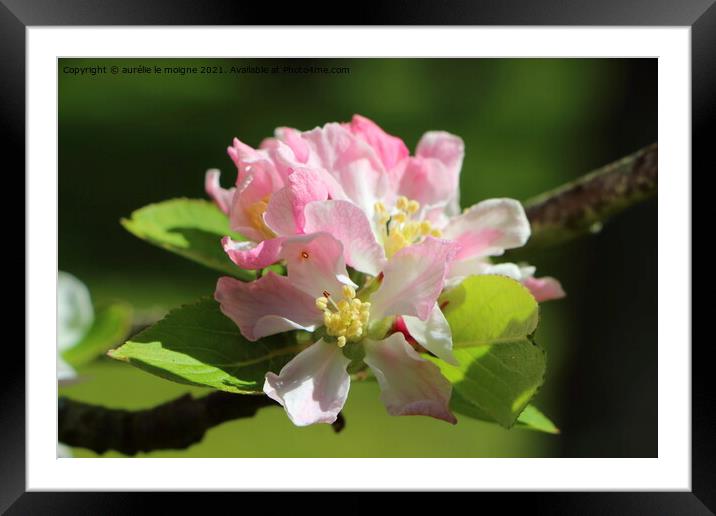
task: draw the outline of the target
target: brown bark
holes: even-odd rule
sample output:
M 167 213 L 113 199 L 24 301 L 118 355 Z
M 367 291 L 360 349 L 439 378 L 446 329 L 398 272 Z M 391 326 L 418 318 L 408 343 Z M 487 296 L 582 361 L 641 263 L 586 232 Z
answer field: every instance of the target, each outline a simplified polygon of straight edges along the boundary
M 266 396 L 240 395 L 217 391 L 196 399 L 188 394 L 149 409 L 133 411 L 121 409 L 113 409 L 81 402 L 62 397 L 58 401 L 58 440 L 66 445 L 87 448 L 99 454 L 113 450 L 129 455 L 163 449 L 183 449 L 201 441 L 207 430 L 224 422 L 236 419 L 252 417 L 262 407 L 278 405 Z M 333 426 L 334 432 L 340 432 L 345 426 L 344 417 L 340 414 Z
M 572 182 L 538 196 L 525 202 L 525 209 L 532 228 L 532 237 L 525 248 L 530 248 L 556 245 L 586 233 L 599 231 L 603 223 L 616 214 L 631 206 L 642 202 L 657 194 L 658 157 L 658 146 L 654 143 L 628 156 L 594 171 Z

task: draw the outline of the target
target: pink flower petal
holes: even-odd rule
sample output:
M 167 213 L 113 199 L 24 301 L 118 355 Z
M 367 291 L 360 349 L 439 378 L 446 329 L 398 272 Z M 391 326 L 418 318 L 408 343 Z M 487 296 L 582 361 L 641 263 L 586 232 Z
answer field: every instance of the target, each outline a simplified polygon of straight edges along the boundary
M 559 281 L 551 277 L 544 277 L 540 278 L 528 277 L 521 282 L 527 287 L 538 302 L 542 302 L 552 300 L 563 298 L 566 294 Z
M 450 171 L 448 167 L 438 160 L 429 158 L 412 157 L 406 161 L 398 190 L 399 194 L 417 201 L 422 205 L 429 206 L 439 205 L 444 206 L 448 205 L 456 195 L 457 189 L 456 179 L 450 177 Z
M 282 127 L 275 129 L 275 137 L 287 144 L 293 153 L 296 160 L 301 163 L 307 163 L 309 156 L 310 149 L 306 143 L 301 137 L 301 132 L 293 128 Z
M 437 303 L 436 303 L 426 321 L 422 321 L 416 317 L 408 316 L 402 317 L 405 326 L 410 335 L 424 348 L 446 362 L 455 365 L 459 365 L 452 352 L 453 346 L 451 331 L 449 324 Z
M 230 228 L 253 240 L 258 241 L 271 236 L 270 231 L 264 224 L 262 216 L 270 197 L 284 186 L 284 180 L 270 156 L 268 151 L 264 149 L 256 150 L 244 144 L 235 138 L 231 147 L 226 150 L 239 170 L 237 181 L 237 191 L 233 199 L 233 207 L 230 213 Z
M 443 206 L 448 215 L 457 215 L 459 211 L 459 179 L 464 153 L 464 143 L 460 138 L 445 132 L 434 131 L 426 133 L 421 139 L 416 150 L 416 156 L 405 161 L 400 176 L 400 181 L 398 189 L 399 194 L 415 200 L 426 206 Z
M 219 181 L 220 175 L 220 171 L 217 169 L 211 169 L 206 172 L 205 179 L 205 189 L 207 193 L 221 210 L 228 215 L 230 211 L 235 191 L 235 188 L 227 189 L 222 188 Z
M 327 292 L 339 300 L 342 296 L 341 292 L 343 284 L 354 285 L 348 277 L 343 256 L 343 249 L 341 243 L 328 233 L 314 233 L 284 240 L 281 257 L 286 260 L 288 277 L 293 286 L 310 295 L 313 299 L 323 296 Z
M 267 227 L 277 235 L 286 236 L 294 235 L 302 232 L 302 228 L 300 228 L 296 218 L 296 214 L 295 198 L 289 187 L 285 187 L 271 196 L 264 214 L 263 219 Z
M 239 171 L 243 174 L 246 163 L 250 163 L 258 160 L 260 155 L 259 155 L 258 151 L 240 141 L 237 137 L 232 140 L 232 145 L 227 148 L 227 153 L 230 157 Z M 240 178 L 237 183 L 242 179 Z
M 390 184 L 390 178 L 376 152 L 365 142 L 338 123 L 329 123 L 323 127 L 302 133 L 302 137 L 309 146 L 314 164 L 330 173 L 342 187 L 345 196 L 359 206 L 367 213 L 372 213 L 374 203 L 386 193 Z
M 214 297 L 220 304 L 221 311 L 236 323 L 244 337 L 251 341 L 255 341 L 265 336 L 297 329 L 312 331 L 322 323 L 322 313 L 315 308 L 314 298 L 293 286 L 287 277 L 275 275 L 271 270 L 268 274 L 253 282 L 244 282 L 228 277 L 221 277 L 218 281 Z
M 443 131 L 431 131 L 424 134 L 418 144 L 416 151 L 416 156 L 436 159 L 452 169 L 454 173 L 459 173 L 464 156 L 464 141 L 459 137 Z
M 300 353 L 281 369 L 279 374 L 267 373 L 263 390 L 269 397 L 282 405 L 291 421 L 298 426 L 305 426 L 316 423 L 333 423 L 344 405 L 348 395 L 351 379 L 345 370 L 350 362 L 336 345 L 319 340 Z
M 530 235 L 530 225 L 522 206 L 518 201 L 510 199 L 488 199 L 473 206 L 460 215 L 453 218 L 443 230 L 443 238 L 454 240 L 460 244 L 460 250 L 455 260 L 462 260 L 478 256 L 495 256 L 503 254 L 505 250 L 520 247 L 525 244 Z
M 348 201 L 333 200 L 321 202 L 312 202 L 305 207 L 305 222 L 304 231 L 308 233 L 325 231 L 330 233 L 342 243 L 345 261 L 349 265 L 359 271 L 376 276 L 382 270 L 386 260 L 383 248 L 377 241 L 365 213 L 358 207 Z
M 296 156 L 295 151 L 282 137 L 276 137 L 272 138 L 267 138 L 263 140 L 260 146 L 260 151 L 264 152 L 283 181 L 285 185 L 289 177 L 295 169 L 306 166 L 303 162 L 298 160 Z M 279 129 L 277 134 L 282 134 Z M 300 137 L 300 133 L 295 133 Z
M 245 144 L 236 138 L 233 139 L 232 146 L 227 148 L 227 152 L 236 166 L 239 172 L 237 179 L 237 186 L 245 181 L 246 177 L 250 174 L 257 176 L 256 182 L 260 184 L 268 183 L 274 185 L 273 192 L 283 185 L 283 180 L 269 154 L 268 149 L 261 149 L 257 150 Z
M 457 420 L 448 407 L 453 386 L 443 377 L 438 367 L 420 356 L 407 342 L 402 333 L 395 333 L 381 341 L 364 340 L 366 353 L 365 362 L 375 374 L 381 390 L 381 399 L 390 415 L 425 415 L 455 424 Z
M 327 186 L 322 182 L 322 176 L 316 170 L 301 168 L 294 171 L 288 178 L 288 186 L 277 192 L 272 196 L 264 216 L 265 223 L 276 233 L 280 235 L 290 235 L 303 233 L 305 220 L 304 209 L 307 204 L 314 201 L 322 201 L 328 199 L 329 194 Z
M 228 237 L 221 239 L 224 249 L 235 264 L 244 269 L 254 270 L 264 268 L 281 260 L 286 260 L 287 264 L 288 277 L 293 286 L 311 295 L 312 302 L 326 291 L 333 295 L 340 295 L 343 284 L 355 286 L 348 277 L 344 260 L 342 244 L 328 233 L 320 232 L 310 234 L 264 240 L 257 244 L 252 242 L 237 242 Z
M 231 229 L 255 241 L 259 241 L 271 236 L 271 230 L 264 223 L 263 216 L 272 195 L 283 186 L 261 178 L 259 173 L 249 172 L 243 182 L 238 185 L 233 200 L 233 206 L 229 216 L 229 220 Z
M 317 180 L 324 185 L 328 192 L 328 198 L 333 199 L 348 199 L 341 185 L 333 175 L 323 168 L 323 164 L 319 158 L 313 154 L 309 154 L 309 162 L 306 164 L 297 161 L 292 151 L 285 145 L 278 147 L 273 155 L 275 161 L 278 168 L 287 170 L 289 173 L 288 178 L 290 178 L 294 171 L 304 168 L 309 168 L 316 177 Z
M 224 250 L 232 261 L 238 266 L 243 269 L 252 270 L 262 269 L 277 262 L 281 257 L 281 250 L 285 237 L 280 237 L 271 239 L 263 240 L 257 243 L 248 241 L 237 242 L 227 236 L 223 238 L 221 242 Z
M 457 250 L 457 246 L 452 242 L 431 237 L 427 237 L 423 242 L 406 247 L 397 252 L 387 263 L 383 270 L 384 275 L 381 286 L 369 299 L 372 304 L 371 317 L 377 320 L 392 315 L 415 316 L 422 320 L 428 318 L 443 287 L 447 269 Z
M 365 117 L 355 114 L 349 126 L 352 133 L 359 136 L 369 144 L 376 152 L 380 158 L 386 170 L 390 170 L 409 155 L 409 150 L 401 139 L 388 134 L 373 121 Z

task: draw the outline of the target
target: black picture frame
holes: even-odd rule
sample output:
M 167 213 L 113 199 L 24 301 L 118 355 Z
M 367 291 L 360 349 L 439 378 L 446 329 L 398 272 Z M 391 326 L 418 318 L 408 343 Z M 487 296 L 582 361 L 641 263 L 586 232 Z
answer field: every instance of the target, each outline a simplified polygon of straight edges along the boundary
M 377 7 L 363 2 L 352 18 L 347 18 L 346 11 L 317 2 L 276 7 L 269 3 L 254 2 L 175 0 L 0 0 L 0 143 L 4 148 L 4 163 L 14 163 L 15 170 L 25 169 L 25 29 L 32 26 L 95 25 L 277 25 L 301 23 L 316 25 L 549 25 L 691 26 L 692 43 L 692 168 L 714 172 L 714 162 L 709 135 L 713 133 L 716 107 L 716 7 L 713 0 L 627 0 L 573 1 L 547 0 L 459 1 L 401 0 Z M 536 493 L 510 494 L 510 508 L 558 514 L 712 514 L 716 509 L 716 420 L 713 413 L 713 388 L 709 380 L 712 367 L 707 355 L 711 342 L 703 341 L 692 346 L 692 492 L 594 493 Z M 21 347 L 14 343 L 4 347 L 4 360 L 15 368 L 6 370 L 0 398 L 0 510 L 12 514 L 109 514 L 131 512 L 147 507 L 146 494 L 25 492 L 25 356 Z M 165 512 L 186 503 L 184 496 L 160 495 Z M 221 495 L 213 504 L 225 502 L 227 497 L 246 495 Z M 355 495 L 348 495 L 341 503 L 350 504 Z M 310 11 L 321 12 L 322 16 L 312 16 Z

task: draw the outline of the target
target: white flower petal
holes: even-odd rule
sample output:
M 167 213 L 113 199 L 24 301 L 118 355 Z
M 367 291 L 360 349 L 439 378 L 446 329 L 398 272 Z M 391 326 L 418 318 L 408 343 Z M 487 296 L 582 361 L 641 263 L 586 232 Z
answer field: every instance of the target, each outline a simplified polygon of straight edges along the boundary
M 527 241 L 530 235 L 530 225 L 522 206 L 518 201 L 511 199 L 490 199 L 481 202 L 469 208 L 462 214 L 452 219 L 443 230 L 443 237 L 458 242 L 461 248 L 455 259 L 460 260 L 481 256 L 495 256 L 503 254 L 506 249 L 511 249 L 523 246 Z
M 58 338 L 58 350 L 64 350 L 78 343 L 90 328 L 94 319 L 94 313 L 89 291 L 85 285 L 73 275 L 63 271 L 58 272 L 58 289 L 57 293 L 58 311 L 58 326 L 57 330 Z
M 459 365 L 452 352 L 453 346 L 451 331 L 448 322 L 437 303 L 436 303 L 428 319 L 423 321 L 416 317 L 408 316 L 404 316 L 403 320 L 410 334 L 419 344 L 439 358 L 450 364 Z
M 350 385 L 350 378 L 346 370 L 350 361 L 336 345 L 319 340 L 292 359 L 277 375 L 271 372 L 267 373 L 263 390 L 269 397 L 282 405 L 293 423 L 298 426 L 305 426 L 316 423 L 333 423 L 346 401 Z
M 405 339 L 402 333 L 398 332 L 381 341 L 364 340 L 366 355 L 364 360 L 374 373 L 381 389 L 381 399 L 390 415 L 426 415 L 455 424 L 457 420 L 450 410 L 449 405 L 452 387 L 448 380 L 442 376 L 438 367 L 420 356 Z
M 71 383 L 78 377 L 75 371 L 58 353 L 57 360 L 57 378 L 60 385 L 66 385 Z
M 423 242 L 405 247 L 396 253 L 387 263 L 383 271 L 384 275 L 380 288 L 369 298 L 372 304 L 371 317 L 375 320 L 394 315 L 404 315 L 415 316 L 423 320 L 427 319 L 444 285 L 446 273 L 458 246 L 450 241 L 427 237 Z

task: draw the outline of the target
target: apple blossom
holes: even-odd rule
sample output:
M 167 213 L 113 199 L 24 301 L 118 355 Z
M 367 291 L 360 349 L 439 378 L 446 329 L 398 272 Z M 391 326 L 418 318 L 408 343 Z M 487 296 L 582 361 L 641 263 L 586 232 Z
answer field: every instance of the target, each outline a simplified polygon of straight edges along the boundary
M 369 119 L 356 115 L 349 124 L 330 123 L 307 132 L 282 127 L 256 151 L 236 141 L 228 151 L 240 171 L 235 190 L 220 189 L 216 170 L 207 173 L 207 191 L 229 217 L 232 228 L 252 239 L 239 243 L 226 236 L 221 243 L 232 261 L 242 268 L 258 270 L 280 261 L 288 266 L 286 277 L 271 272 L 248 284 L 229 277 L 220 278 L 215 294 L 223 313 L 235 321 L 244 337 L 253 341 L 282 331 L 301 330 L 316 333 L 317 341 L 299 353 L 277 374 L 267 373 L 264 392 L 283 405 L 295 425 L 334 421 L 348 394 L 350 378 L 346 370 L 351 360 L 342 350 L 358 350 L 362 361 L 373 370 L 382 390 L 382 398 L 390 414 L 424 414 L 454 422 L 448 407 L 450 386 L 433 364 L 424 360 L 410 344 L 414 342 L 444 361 L 453 363 L 451 331 L 436 301 L 442 290 L 473 274 L 504 274 L 524 283 L 540 301 L 564 296 L 560 284 L 552 278 L 534 278 L 534 267 L 505 263 L 493 264 L 490 258 L 526 244 L 531 229 L 522 205 L 513 199 L 488 199 L 460 212 L 458 186 L 465 146 L 459 137 L 438 130 L 424 134 L 413 157 L 399 138 L 389 135 Z M 366 276 L 361 289 L 349 278 L 346 265 Z
M 441 374 L 438 367 L 420 356 L 400 332 L 389 333 L 397 316 L 403 320 L 418 343 L 439 358 L 455 364 L 450 329 L 437 303 L 451 259 L 458 250 L 457 244 L 429 236 L 419 243 L 405 248 L 381 263 L 379 275 L 372 277 L 360 288 L 348 277 L 345 261 L 346 252 L 340 240 L 325 232 L 316 232 L 306 235 L 287 238 L 281 242 L 278 257 L 287 263 L 287 277 L 270 272 L 256 281 L 246 283 L 225 276 L 219 279 L 215 294 L 223 313 L 233 320 L 247 339 L 254 341 L 265 336 L 296 329 L 314 332 L 318 339 L 292 359 L 278 374 L 267 373 L 263 392 L 283 406 L 294 424 L 302 426 L 320 422 L 332 423 L 344 404 L 350 387 L 350 377 L 346 369 L 351 361 L 343 350 L 356 352 L 376 376 L 381 390 L 381 399 L 391 415 L 427 415 L 453 423 L 457 421 L 448 406 L 452 386 Z
M 459 213 L 459 178 L 464 155 L 464 143 L 459 137 L 443 131 L 431 131 L 424 134 L 417 146 L 415 156 L 411 156 L 402 140 L 387 133 L 369 119 L 356 114 L 349 124 L 330 124 L 302 133 L 292 129 L 277 133 L 278 138 L 290 139 L 292 149 L 301 149 L 301 162 L 325 171 L 340 184 L 351 183 L 344 197 L 362 209 L 371 224 L 376 239 L 383 247 L 388 258 L 403 247 L 419 242 L 428 235 L 454 240 L 461 245 L 448 275 L 450 284 L 457 284 L 467 275 L 491 273 L 490 257 L 500 256 L 507 250 L 524 246 L 530 235 L 530 225 L 522 206 L 518 201 L 506 198 L 485 200 Z M 534 268 L 529 266 L 510 276 L 522 282 L 542 300 L 564 297 L 564 293 L 558 281 L 552 278 L 538 279 L 533 277 Z M 349 228 L 305 227 L 347 234 Z M 299 164 L 288 160 L 287 169 Z M 291 154 L 283 154 L 282 158 L 285 163 Z

